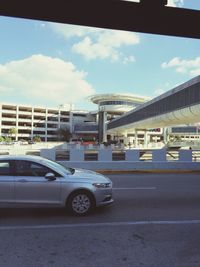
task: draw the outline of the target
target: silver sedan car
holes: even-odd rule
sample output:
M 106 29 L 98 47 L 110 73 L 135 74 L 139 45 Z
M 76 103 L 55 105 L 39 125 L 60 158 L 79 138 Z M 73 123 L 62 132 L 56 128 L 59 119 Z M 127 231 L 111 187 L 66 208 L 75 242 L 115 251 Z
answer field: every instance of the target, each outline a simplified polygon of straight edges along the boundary
M 112 195 L 112 183 L 110 179 L 100 174 L 93 171 L 81 169 L 68 168 L 53 161 L 37 156 L 0 156 L 0 204 L 24 204 L 49 205 L 66 206 L 70 211 L 76 215 L 84 215 L 90 212 L 95 207 L 110 204 L 113 202 Z

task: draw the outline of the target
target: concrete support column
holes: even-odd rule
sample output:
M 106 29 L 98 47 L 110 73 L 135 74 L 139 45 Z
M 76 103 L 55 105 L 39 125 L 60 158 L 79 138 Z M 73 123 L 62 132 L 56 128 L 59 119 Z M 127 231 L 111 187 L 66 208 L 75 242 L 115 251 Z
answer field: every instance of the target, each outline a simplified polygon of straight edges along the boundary
M 128 135 L 128 132 L 126 131 L 124 132 L 123 133 L 124 137 L 126 137 L 127 139 Z
M 99 143 L 106 142 L 107 142 L 107 128 L 106 124 L 107 116 L 107 112 L 103 111 L 99 111 L 99 115 L 98 128 L 98 135 Z
M 58 115 L 58 129 L 62 128 L 61 127 L 61 110 L 59 108 Z
M 74 130 L 74 126 L 73 123 L 74 125 L 73 120 L 73 113 L 74 112 L 70 111 L 69 119 L 70 127 L 70 133 L 73 134 Z
M 146 130 L 144 130 L 144 147 L 147 148 L 148 146 L 148 135 Z
M 31 111 L 31 140 L 33 140 L 33 136 L 34 126 L 34 109 L 32 106 Z
M 165 140 L 163 140 L 165 145 L 166 144 L 167 144 L 169 140 L 168 128 L 164 127 L 166 128 L 163 128 L 163 139 Z
M 18 135 L 19 137 L 18 131 L 18 127 L 19 113 L 19 107 L 17 104 L 16 109 L 16 129 L 15 140 L 18 141 Z
M 44 121 L 45 125 L 45 142 L 49 141 L 48 140 L 48 128 L 47 121 L 48 113 L 46 112 L 48 112 L 46 108 L 45 113 L 45 123 Z
M 137 129 L 135 129 L 135 133 L 134 146 L 136 149 L 138 146 L 138 138 Z
M 105 123 L 106 121 L 105 119 L 104 124 L 104 129 L 103 138 L 103 142 L 107 142 L 108 141 L 107 138 L 107 124 Z M 105 116 L 107 116 L 106 114 Z

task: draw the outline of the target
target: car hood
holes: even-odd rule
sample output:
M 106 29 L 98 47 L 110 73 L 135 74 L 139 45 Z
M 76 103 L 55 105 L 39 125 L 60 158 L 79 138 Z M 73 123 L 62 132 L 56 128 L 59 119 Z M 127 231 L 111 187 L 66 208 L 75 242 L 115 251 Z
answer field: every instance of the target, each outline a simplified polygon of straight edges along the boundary
M 105 183 L 106 182 L 111 182 L 111 180 L 107 177 L 101 174 L 94 171 L 89 170 L 85 169 L 81 169 L 77 168 L 79 169 L 76 168 L 74 174 L 77 178 L 81 178 L 93 180 L 99 182 Z

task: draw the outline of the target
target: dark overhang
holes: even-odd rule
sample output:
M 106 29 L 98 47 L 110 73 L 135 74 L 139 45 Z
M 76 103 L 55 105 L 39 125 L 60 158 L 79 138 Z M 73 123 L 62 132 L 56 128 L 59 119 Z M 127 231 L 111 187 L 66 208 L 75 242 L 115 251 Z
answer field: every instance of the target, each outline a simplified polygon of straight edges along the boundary
M 90 26 L 104 28 L 150 33 L 175 36 L 196 38 L 200 38 L 200 31 L 199 27 L 200 17 L 200 11 L 180 8 L 166 7 L 166 0 L 144 0 L 140 3 L 118 0 L 40 0 L 0 0 L 0 15 L 7 16 L 31 19 L 65 23 L 70 24 Z M 154 5 L 149 5 L 150 1 Z

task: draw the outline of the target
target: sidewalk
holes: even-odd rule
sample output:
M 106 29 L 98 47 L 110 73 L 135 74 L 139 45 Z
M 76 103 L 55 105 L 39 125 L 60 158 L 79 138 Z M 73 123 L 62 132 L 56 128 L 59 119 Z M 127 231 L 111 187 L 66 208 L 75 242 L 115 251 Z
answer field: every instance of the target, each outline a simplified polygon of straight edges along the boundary
M 188 174 L 194 173 L 195 174 L 200 174 L 200 169 L 198 170 L 165 170 L 154 169 L 150 170 L 96 170 L 96 172 L 103 174 L 129 174 L 146 173 L 161 173 L 178 174 L 182 173 L 185 174 L 189 173 Z
M 139 161 L 141 162 L 113 161 L 108 162 L 106 161 L 102 162 L 94 161 L 60 161 L 60 163 L 67 167 L 78 168 L 86 169 L 96 171 L 100 173 L 111 174 L 120 174 L 143 173 L 200 173 L 200 162 L 189 162 L 183 161 L 165 162 L 159 161 L 161 162 L 145 162 Z

